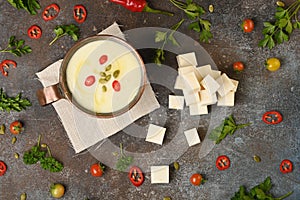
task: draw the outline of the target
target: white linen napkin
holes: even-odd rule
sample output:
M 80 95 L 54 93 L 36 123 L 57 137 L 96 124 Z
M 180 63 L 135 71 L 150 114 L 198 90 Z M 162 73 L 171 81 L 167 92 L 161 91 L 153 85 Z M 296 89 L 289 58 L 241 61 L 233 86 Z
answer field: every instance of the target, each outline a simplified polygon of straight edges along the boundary
M 151 112 L 160 107 L 149 82 L 145 87 L 144 93 L 136 105 L 132 107 L 129 111 L 117 117 L 105 119 L 100 119 L 89 115 L 79 110 L 66 99 L 61 99 L 53 103 L 52 104 L 58 114 L 73 147 L 76 153 L 78 153 L 92 146 L 102 140 L 118 132 L 139 118 Z M 45 87 L 59 83 L 59 73 L 62 60 L 59 60 L 52 64 L 40 72 L 36 73 L 37 76 L 44 87 Z M 118 23 L 113 23 L 113 24 L 98 34 L 109 34 L 125 39 L 124 35 L 120 29 Z

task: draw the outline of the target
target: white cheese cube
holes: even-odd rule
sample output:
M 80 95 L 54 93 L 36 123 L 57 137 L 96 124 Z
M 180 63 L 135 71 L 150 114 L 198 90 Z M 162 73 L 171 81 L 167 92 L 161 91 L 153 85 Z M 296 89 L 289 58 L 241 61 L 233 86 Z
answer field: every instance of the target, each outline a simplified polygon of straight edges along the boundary
M 184 131 L 185 136 L 190 147 L 194 145 L 199 144 L 201 142 L 196 128 L 191 129 L 186 131 Z
M 218 100 L 217 97 L 216 93 L 211 94 L 206 90 L 202 90 L 199 92 L 200 96 L 200 104 L 203 105 L 211 105 L 217 103 Z
M 228 94 L 222 97 L 219 94 L 218 97 L 218 101 L 217 106 L 234 106 L 235 97 L 235 93 L 234 91 L 230 91 Z
M 200 85 L 198 79 L 197 80 L 195 73 L 193 72 L 189 72 L 191 73 L 183 74 L 182 76 L 185 82 L 186 88 L 185 86 L 185 90 L 191 91 L 195 91 L 200 90 Z
M 183 79 L 179 74 L 176 78 L 175 85 L 174 84 L 174 89 L 183 90 L 185 87 L 185 83 Z
M 193 52 L 190 53 L 182 54 L 176 56 L 178 65 L 179 68 L 192 65 L 192 66 L 196 66 L 198 65 L 195 53 Z
M 150 170 L 151 172 L 151 182 L 152 184 L 157 183 L 169 183 L 169 166 L 151 166 Z
M 232 83 L 236 86 L 231 90 L 235 92 L 236 92 L 238 87 L 239 81 L 232 79 L 231 78 Z
M 209 75 L 207 75 L 201 82 L 201 84 L 209 93 L 210 94 L 212 95 L 213 94 L 218 90 L 220 86 L 218 82 Z
M 211 69 L 211 65 L 205 65 L 203 66 L 197 67 L 196 69 L 200 75 L 200 76 L 204 78 L 205 77 L 210 74 L 212 70 Z
M 221 76 L 221 71 L 215 70 L 211 70 L 210 74 L 209 75 L 216 80 L 218 78 Z
M 164 137 L 166 130 L 166 128 L 151 124 L 150 123 L 148 130 L 147 136 L 146 137 L 146 141 L 149 142 L 150 142 L 162 145 Z
M 229 92 L 235 88 L 235 86 L 231 79 L 224 73 L 217 79 L 216 80 L 220 86 L 218 90 L 218 94 L 222 97 L 226 95 Z
M 183 96 L 169 95 L 169 109 L 178 109 L 182 110 L 184 107 L 184 98 Z
M 181 75 L 189 73 L 194 72 L 196 68 L 193 66 L 187 66 L 179 68 L 178 69 L 178 74 Z
M 197 103 L 189 105 L 189 109 L 190 113 L 191 116 L 196 115 L 201 115 L 208 114 L 208 109 L 206 105 L 202 105 L 201 103 Z
M 184 98 L 187 106 L 188 105 L 193 104 L 201 101 L 200 100 L 199 92 L 198 92 L 183 90 Z

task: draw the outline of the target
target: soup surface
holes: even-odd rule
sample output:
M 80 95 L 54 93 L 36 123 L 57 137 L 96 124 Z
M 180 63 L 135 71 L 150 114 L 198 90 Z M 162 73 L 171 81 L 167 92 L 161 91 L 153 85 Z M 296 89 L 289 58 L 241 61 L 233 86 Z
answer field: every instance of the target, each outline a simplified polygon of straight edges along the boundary
M 70 59 L 66 71 L 66 78 L 68 87 L 72 95 L 72 101 L 74 101 L 82 107 L 94 113 L 113 113 L 127 108 L 132 101 L 137 97 L 142 86 L 143 82 L 144 71 L 139 57 L 128 47 L 116 41 L 108 39 L 110 40 L 99 40 L 88 43 L 77 50 Z

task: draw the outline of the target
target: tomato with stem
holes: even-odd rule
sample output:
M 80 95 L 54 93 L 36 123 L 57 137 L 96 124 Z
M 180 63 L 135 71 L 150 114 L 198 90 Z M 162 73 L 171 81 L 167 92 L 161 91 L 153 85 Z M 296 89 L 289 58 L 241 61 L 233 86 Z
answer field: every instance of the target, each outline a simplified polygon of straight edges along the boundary
M 281 64 L 279 59 L 274 57 L 273 58 L 269 58 L 267 59 L 265 64 L 266 68 L 270 71 L 276 71 L 280 68 Z
M 101 163 L 96 163 L 92 165 L 91 164 L 90 171 L 91 175 L 95 177 L 101 177 L 103 175 L 104 167 Z
M 24 129 L 22 123 L 19 121 L 15 121 L 11 123 L 10 126 L 10 132 L 13 134 L 17 134 L 21 133 Z
M 55 184 L 51 184 L 50 189 L 51 196 L 55 198 L 61 198 L 63 195 L 64 197 L 65 189 L 64 185 L 63 185 L 59 183 L 53 183 Z
M 205 182 L 205 181 L 202 175 L 198 173 L 194 173 L 190 178 L 191 185 L 192 184 L 196 186 L 199 186 L 201 184 Z
M 243 71 L 244 69 L 245 68 L 243 63 L 239 61 L 238 62 L 234 62 L 233 65 L 233 69 L 234 71 L 239 72 Z

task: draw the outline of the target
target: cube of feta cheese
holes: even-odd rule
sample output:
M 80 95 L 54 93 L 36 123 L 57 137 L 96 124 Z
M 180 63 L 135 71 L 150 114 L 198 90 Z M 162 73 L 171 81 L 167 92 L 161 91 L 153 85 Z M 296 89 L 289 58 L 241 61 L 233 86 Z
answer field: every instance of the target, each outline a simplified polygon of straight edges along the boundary
M 211 65 L 205 65 L 203 66 L 197 67 L 196 69 L 200 75 L 200 76 L 204 78 L 205 77 L 210 74 L 212 70 L 211 69 Z
M 146 137 L 146 141 L 149 142 L 150 142 L 162 145 L 164 137 L 166 130 L 166 128 L 151 124 L 150 123 L 148 130 L 147 136 Z
M 236 92 L 238 87 L 239 81 L 232 79 L 231 80 L 232 82 L 235 86 L 232 91 Z
M 190 91 L 195 91 L 200 90 L 201 87 L 200 86 L 199 81 L 198 81 L 194 72 L 189 72 L 191 73 L 184 74 L 182 75 L 184 82 L 185 80 L 185 86 L 186 84 L 185 90 Z
M 235 92 L 233 91 L 228 92 L 224 97 L 223 95 L 223 97 L 219 95 L 218 96 L 218 101 L 217 106 L 234 106 L 235 98 Z
M 151 182 L 152 184 L 159 183 L 169 183 L 169 166 L 151 166 L 150 170 L 151 172 Z
M 169 109 L 178 109 L 182 110 L 184 107 L 184 98 L 183 96 L 169 95 Z
M 209 75 L 207 75 L 207 77 L 206 75 L 202 81 L 201 80 L 201 84 L 208 92 L 208 93 L 212 95 L 213 94 L 218 90 L 220 86 L 218 82 Z
M 215 70 L 211 70 L 210 74 L 209 74 L 212 78 L 216 80 L 218 78 L 221 76 L 221 71 Z
M 194 145 L 199 144 L 201 142 L 196 128 L 191 129 L 186 131 L 184 131 L 185 136 L 190 147 Z
M 188 91 L 184 89 L 183 91 L 184 97 L 186 104 L 187 105 L 193 104 L 199 102 L 200 102 L 200 98 L 199 93 L 200 92 Z
M 229 92 L 235 88 L 235 86 L 231 79 L 224 73 L 217 79 L 216 80 L 220 86 L 218 90 L 218 94 L 222 97 L 226 95 Z
M 181 75 L 186 74 L 192 72 L 194 72 L 196 68 L 193 66 L 186 66 L 184 67 L 178 68 L 178 74 Z
M 185 87 L 185 83 L 183 79 L 179 74 L 176 78 L 175 85 L 174 84 L 174 89 L 183 90 Z
M 210 105 L 214 104 L 218 101 L 216 93 L 210 94 L 208 90 L 200 90 L 199 95 L 200 93 L 200 104 L 203 105 Z
M 192 66 L 196 66 L 198 65 L 195 53 L 193 52 L 189 52 L 191 53 L 181 54 L 176 56 L 178 65 L 179 68 L 192 65 Z
M 199 101 L 199 103 L 197 103 L 189 105 L 189 109 L 191 117 L 192 116 L 197 115 L 201 115 L 208 114 L 208 109 L 206 105 L 202 105 Z

